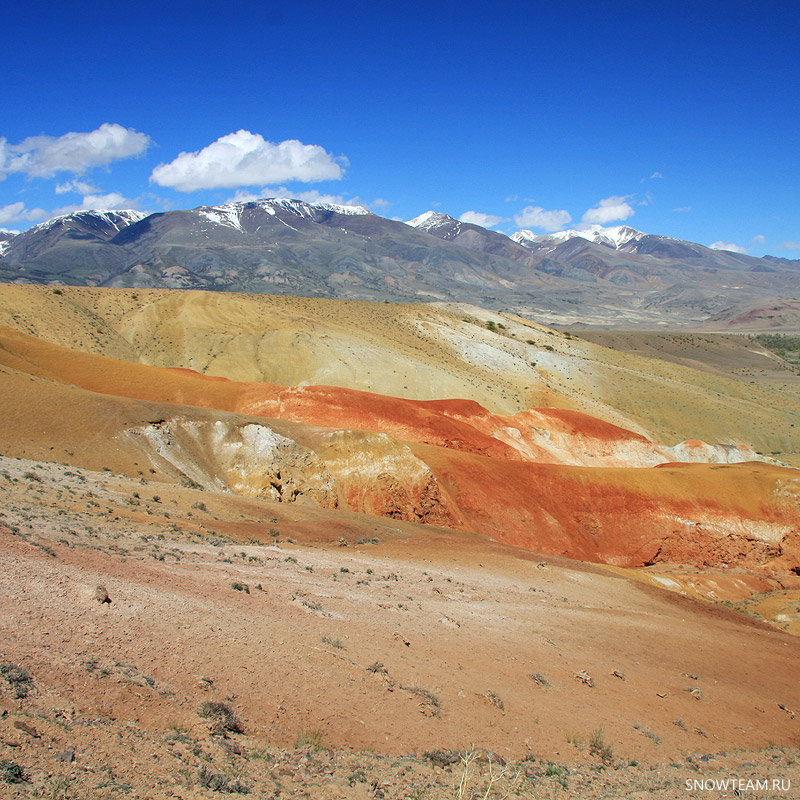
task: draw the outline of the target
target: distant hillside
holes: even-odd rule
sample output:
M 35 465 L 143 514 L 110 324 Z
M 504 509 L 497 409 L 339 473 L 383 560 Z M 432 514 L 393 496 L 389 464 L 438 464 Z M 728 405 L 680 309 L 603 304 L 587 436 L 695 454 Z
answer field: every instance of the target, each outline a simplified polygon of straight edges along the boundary
M 755 301 L 742 302 L 708 319 L 704 325 L 705 329 L 720 330 L 731 329 L 735 330 L 768 331 L 778 330 L 800 332 L 800 300 L 793 298 L 772 298 Z
M 800 262 L 771 258 L 761 259 L 640 232 L 626 226 L 540 235 L 522 230 L 511 237 L 431 211 L 407 223 L 386 219 L 359 207 L 274 199 L 145 215 L 136 211 L 85 211 L 62 216 L 15 235 L 5 233 L 0 241 L 0 279 L 4 282 L 150 288 L 173 288 L 286 294 L 363 300 L 468 302 L 497 310 L 508 310 L 555 325 L 589 324 L 621 327 L 696 326 L 742 303 L 761 303 L 764 297 L 792 297 L 800 281 Z
M 752 383 L 749 374 L 715 374 L 662 360 L 661 352 L 626 353 L 624 343 L 612 343 L 616 350 L 547 328 L 509 313 L 501 314 L 472 306 L 433 304 L 397 304 L 225 293 L 0 285 L 0 324 L 78 350 L 156 366 L 189 368 L 204 374 L 241 381 L 260 381 L 287 386 L 323 384 L 418 400 L 470 399 L 496 413 L 512 414 L 534 406 L 577 410 L 670 445 L 689 439 L 745 445 L 785 461 L 800 453 L 800 398 L 778 383 Z M 697 348 L 692 348 L 696 366 L 701 365 L 703 348 L 708 348 L 710 358 L 735 361 L 740 357 L 730 347 L 720 356 L 697 336 Z

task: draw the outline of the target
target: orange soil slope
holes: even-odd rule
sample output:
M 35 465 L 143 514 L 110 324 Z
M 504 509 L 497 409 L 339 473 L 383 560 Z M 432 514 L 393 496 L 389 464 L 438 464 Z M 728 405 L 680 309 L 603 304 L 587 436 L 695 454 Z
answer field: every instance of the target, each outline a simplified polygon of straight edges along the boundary
M 800 481 L 795 470 L 755 463 L 731 465 L 685 464 L 648 469 L 594 468 L 503 462 L 419 444 L 412 449 L 431 470 L 442 493 L 458 508 L 465 528 L 526 549 L 622 566 L 642 566 L 660 561 L 713 566 L 740 565 L 789 572 L 800 565 Z
M 795 471 L 756 463 L 733 466 L 702 464 L 645 469 L 617 467 L 622 460 L 640 466 L 642 454 L 658 448 L 642 437 L 576 412 L 523 412 L 512 417 L 496 416 L 470 401 L 411 401 L 328 387 L 287 389 L 267 384 L 245 384 L 206 378 L 187 371 L 143 366 L 70 351 L 5 329 L 0 332 L 0 362 L 8 368 L 110 395 L 303 421 L 326 429 L 298 426 L 280 429 L 307 450 L 297 469 L 301 476 L 279 500 L 297 500 L 474 531 L 531 550 L 626 566 L 666 561 L 717 565 L 735 564 L 789 571 L 800 565 L 800 482 Z M 538 433 L 542 442 L 561 436 L 565 455 L 594 448 L 613 468 L 559 465 L 552 450 L 536 446 Z M 251 477 L 267 467 L 255 462 L 249 477 L 227 487 L 264 496 L 271 481 Z M 302 483 L 313 469 L 320 478 L 307 492 Z M 357 432 L 359 428 L 387 433 L 396 439 Z M 214 453 L 203 453 L 213 470 Z
M 277 419 L 290 420 L 318 426 L 382 432 L 400 440 L 428 444 L 505 459 L 539 462 L 607 466 L 647 466 L 685 459 L 637 434 L 577 411 L 560 409 L 532 409 L 508 416 L 491 413 L 475 401 L 458 399 L 419 401 L 330 386 L 281 387 L 274 384 L 238 382 L 206 376 L 189 369 L 152 367 L 66 349 L 0 326 L 0 363 L 15 369 L 105 394 L 163 402 L 172 402 Z M 688 460 L 705 460 L 701 454 Z M 743 450 L 745 456 L 756 454 Z

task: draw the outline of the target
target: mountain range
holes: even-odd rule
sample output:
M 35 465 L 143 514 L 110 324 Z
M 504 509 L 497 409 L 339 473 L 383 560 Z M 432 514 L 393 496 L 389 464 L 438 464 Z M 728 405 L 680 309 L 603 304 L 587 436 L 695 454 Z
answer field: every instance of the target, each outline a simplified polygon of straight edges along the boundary
M 362 207 L 281 199 L 270 199 L 148 214 L 138 211 L 81 211 L 55 218 L 18 234 L 0 233 L 0 280 L 5 282 L 123 287 L 176 288 L 291 294 L 333 298 L 402 301 L 458 301 L 512 311 L 547 322 L 565 325 L 653 326 L 699 325 L 712 318 L 721 326 L 741 308 L 796 297 L 800 279 L 800 260 L 751 256 L 642 232 L 627 226 L 591 228 L 540 235 L 524 229 L 509 236 L 431 210 L 407 222 L 383 218 Z

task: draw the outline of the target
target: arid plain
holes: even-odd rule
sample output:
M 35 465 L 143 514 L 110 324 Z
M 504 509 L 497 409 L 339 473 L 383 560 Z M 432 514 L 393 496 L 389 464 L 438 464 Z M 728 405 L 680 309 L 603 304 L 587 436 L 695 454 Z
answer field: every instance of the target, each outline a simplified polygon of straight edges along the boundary
M 0 289 L 0 537 L 3 543 L 0 759 L 21 769 L 28 780 L 8 783 L 9 797 L 213 797 L 246 790 L 258 797 L 686 797 L 685 779 L 709 775 L 799 778 L 800 650 L 800 397 L 795 371 L 745 336 L 714 334 L 585 334 L 554 331 L 517 316 L 463 305 L 396 304 L 200 292 L 2 285 Z

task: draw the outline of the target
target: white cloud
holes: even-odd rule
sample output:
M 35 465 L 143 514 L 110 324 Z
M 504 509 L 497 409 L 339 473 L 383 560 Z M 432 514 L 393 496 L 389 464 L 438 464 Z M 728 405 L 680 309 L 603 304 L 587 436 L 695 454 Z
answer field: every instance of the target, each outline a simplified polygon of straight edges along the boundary
M 635 213 L 634 210 L 627 201 L 631 196 L 611 196 L 600 201 L 596 207 L 587 210 L 582 217 L 583 223 L 606 225 L 615 221 L 623 221 L 627 219 Z
M 240 130 L 220 138 L 200 151 L 181 154 L 170 163 L 160 165 L 154 169 L 150 179 L 157 184 L 186 192 L 202 189 L 227 188 L 261 185 L 278 181 L 294 181 L 311 182 L 340 179 L 343 174 L 342 159 L 337 160 L 319 145 L 306 145 L 296 140 L 287 140 L 276 144 L 264 140 L 262 136 L 245 130 Z
M 687 213 L 691 211 L 693 207 L 689 206 L 684 206 L 682 207 L 677 207 L 673 209 L 673 212 L 680 213 Z
M 535 206 L 528 206 L 514 216 L 514 222 L 519 226 L 523 228 L 538 228 L 548 232 L 554 232 L 562 228 L 569 223 L 572 219 L 571 215 L 565 210 L 546 210 L 541 207 Z
M 86 210 L 112 210 L 140 208 L 139 201 L 127 198 L 116 192 L 104 194 L 89 194 L 84 196 L 80 203 L 75 203 L 47 211 L 41 208 L 26 209 L 23 202 L 17 202 L 0 208 L 0 226 L 7 224 L 19 224 L 24 227 L 26 223 L 37 223 L 58 216 Z
M 749 251 L 745 248 L 732 242 L 717 241 L 709 245 L 710 249 L 730 251 L 741 254 L 745 254 Z
M 800 241 L 785 241 L 779 246 L 783 249 L 787 249 L 800 250 Z
M 766 241 L 766 236 L 759 234 L 754 236 L 753 236 L 748 247 L 741 246 L 731 242 L 719 241 L 712 243 L 709 247 L 716 250 L 725 250 L 735 252 L 735 253 L 746 254 L 756 245 L 763 245 Z
M 119 210 L 139 208 L 140 204 L 137 200 L 127 198 L 115 191 L 104 195 L 97 194 L 84 196 L 81 202 L 60 207 L 46 213 L 46 219 L 61 215 L 90 210 Z
M 100 189 L 84 181 L 72 180 L 55 186 L 55 194 L 76 193 L 86 195 L 99 193 Z
M 466 211 L 458 218 L 462 222 L 473 224 L 486 228 L 490 228 L 503 221 L 503 218 L 498 216 L 472 211 Z
M 52 177 L 58 172 L 71 172 L 78 175 L 93 167 L 106 166 L 115 161 L 139 155 L 147 149 L 150 139 L 147 135 L 114 123 L 104 123 L 96 130 L 89 132 L 71 132 L 57 138 L 45 135 L 29 137 L 16 145 L 9 145 L 6 140 L 0 140 L 0 176 L 20 172 L 30 177 Z
M 0 208 L 0 225 L 5 224 L 9 224 L 31 222 L 37 222 L 48 218 L 49 214 L 41 208 L 30 209 L 26 209 L 23 202 L 17 202 Z
M 96 194 L 84 196 L 81 206 L 81 210 L 90 210 L 99 209 L 104 210 L 137 208 L 139 203 L 135 200 L 131 200 L 116 192 L 112 192 L 107 194 L 101 195 Z
M 663 179 L 663 175 L 660 172 L 656 171 L 649 177 L 652 179 Z

